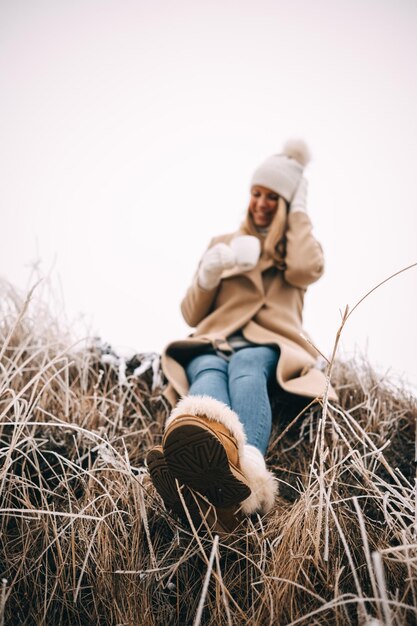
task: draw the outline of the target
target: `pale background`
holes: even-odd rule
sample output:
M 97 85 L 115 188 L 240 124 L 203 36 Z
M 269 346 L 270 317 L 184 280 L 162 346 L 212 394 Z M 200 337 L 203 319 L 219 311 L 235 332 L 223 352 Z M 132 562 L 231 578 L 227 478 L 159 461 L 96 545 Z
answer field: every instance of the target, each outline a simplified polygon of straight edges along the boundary
M 24 290 L 35 278 L 30 265 L 37 263 L 37 274 L 49 275 L 79 333 L 86 328 L 124 350 L 160 351 L 167 342 L 192 332 L 182 320 L 178 307 L 201 255 L 211 236 L 236 229 L 246 211 L 251 173 L 264 158 L 279 151 L 287 137 L 304 137 L 315 158 L 306 171 L 309 182 L 309 212 L 326 253 L 327 273 L 306 295 L 305 327 L 325 354 L 331 351 L 340 318 L 339 309 L 352 305 L 379 281 L 417 260 L 416 232 L 417 94 L 417 4 L 412 0 L 185 1 L 81 0 L 0 0 L 0 193 L 1 221 L 0 274 Z M 342 350 L 347 356 L 359 349 L 383 373 L 417 383 L 416 268 L 378 289 L 352 316 L 343 334 Z

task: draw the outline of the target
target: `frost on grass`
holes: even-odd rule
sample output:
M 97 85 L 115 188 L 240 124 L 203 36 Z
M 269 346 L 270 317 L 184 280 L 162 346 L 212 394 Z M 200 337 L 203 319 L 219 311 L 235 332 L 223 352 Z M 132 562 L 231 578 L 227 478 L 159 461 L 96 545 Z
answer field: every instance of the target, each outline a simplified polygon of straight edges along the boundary
M 328 406 L 324 421 L 320 405 L 306 406 L 275 388 L 271 390 L 275 420 L 267 461 L 279 479 L 280 490 L 275 509 L 265 518 L 247 518 L 232 537 L 224 538 L 196 532 L 167 511 L 153 488 L 143 461 L 149 448 L 161 442 L 162 428 L 169 409 L 162 395 L 164 381 L 156 354 L 137 354 L 127 360 L 98 340 L 75 345 L 66 329 L 60 328 L 44 306 L 23 301 L 9 285 L 3 285 L 0 302 L 0 526 L 0 624 L 145 624 L 235 624 L 400 625 L 417 623 L 417 519 L 415 473 L 415 440 L 416 400 L 411 393 L 377 377 L 368 362 L 335 362 L 333 378 L 341 403 Z

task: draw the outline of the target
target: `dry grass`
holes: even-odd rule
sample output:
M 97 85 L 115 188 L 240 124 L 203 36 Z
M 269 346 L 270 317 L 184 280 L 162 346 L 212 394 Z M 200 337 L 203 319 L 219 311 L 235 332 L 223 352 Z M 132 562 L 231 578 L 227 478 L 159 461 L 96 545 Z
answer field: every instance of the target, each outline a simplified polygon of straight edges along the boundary
M 400 625 L 417 623 L 417 520 L 415 466 L 415 429 L 417 402 L 411 393 L 378 378 L 367 363 L 334 363 L 333 379 L 340 395 L 340 404 L 304 410 L 295 420 L 293 399 L 274 393 L 275 422 L 268 460 L 281 482 L 281 494 L 272 515 L 247 520 L 229 540 L 196 533 L 165 511 L 143 467 L 146 450 L 159 441 L 168 409 L 157 388 L 152 391 L 152 369 L 136 376 L 132 373 L 141 359 L 129 363 L 126 372 L 98 347 L 74 345 L 40 304 L 27 306 L 7 284 L 2 286 L 0 319 L 0 466 L 1 512 L 0 575 L 3 581 L 0 593 L 0 624 L 97 625 L 245 624 L 262 625 Z

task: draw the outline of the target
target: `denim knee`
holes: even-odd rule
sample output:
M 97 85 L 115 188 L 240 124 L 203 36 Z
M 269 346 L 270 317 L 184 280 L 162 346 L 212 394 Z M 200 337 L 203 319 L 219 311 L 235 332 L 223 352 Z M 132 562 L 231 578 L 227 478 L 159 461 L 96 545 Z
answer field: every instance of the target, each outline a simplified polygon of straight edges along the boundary
M 233 354 L 229 364 L 229 379 L 235 379 L 244 376 L 256 376 L 261 375 L 269 378 L 277 364 L 279 355 L 279 351 L 273 347 L 267 346 L 255 346 L 242 349 Z
M 228 364 L 225 360 L 218 356 L 213 354 L 203 354 L 194 358 L 187 364 L 185 368 L 189 383 L 191 383 L 196 380 L 199 375 L 208 371 L 214 371 L 224 375 L 227 374 Z

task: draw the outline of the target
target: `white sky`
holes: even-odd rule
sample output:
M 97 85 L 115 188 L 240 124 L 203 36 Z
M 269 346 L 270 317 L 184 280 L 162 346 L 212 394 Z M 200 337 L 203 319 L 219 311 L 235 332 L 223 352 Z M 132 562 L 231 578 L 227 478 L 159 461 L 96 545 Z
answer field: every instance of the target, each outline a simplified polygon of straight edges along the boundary
M 305 173 L 309 181 L 309 212 L 326 253 L 327 273 L 307 294 L 304 326 L 324 353 L 330 354 L 340 319 L 339 310 L 354 303 L 379 281 L 417 260 L 416 230 L 417 96 L 417 4 L 411 0 L 194 1 L 72 0 L 0 0 L 0 199 L 2 231 L 0 254 L 0 273 L 20 288 L 28 285 L 31 263 L 39 259 L 42 272 L 61 284 L 68 316 L 72 319 L 82 314 L 86 325 L 112 344 L 141 351 L 161 351 L 164 345 L 191 332 L 180 316 L 179 305 L 203 251 L 211 236 L 236 229 L 246 211 L 250 176 L 264 158 L 279 151 L 288 137 L 304 137 L 315 157 Z M 416 268 L 379 289 L 354 312 L 343 334 L 342 350 L 367 352 L 372 363 L 390 375 L 403 373 L 417 384 Z

